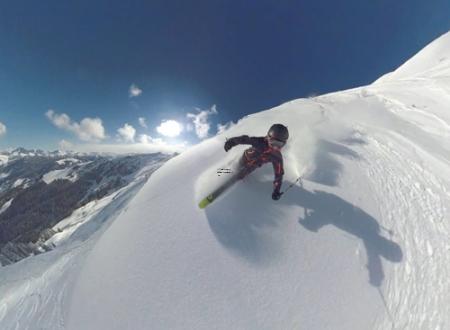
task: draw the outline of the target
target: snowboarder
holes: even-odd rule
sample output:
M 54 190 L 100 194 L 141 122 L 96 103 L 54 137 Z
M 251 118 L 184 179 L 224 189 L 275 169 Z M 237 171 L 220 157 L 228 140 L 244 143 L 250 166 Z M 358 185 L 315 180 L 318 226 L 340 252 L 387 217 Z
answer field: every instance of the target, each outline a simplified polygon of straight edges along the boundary
M 282 179 L 284 172 L 282 155 L 280 150 L 287 142 L 289 135 L 287 127 L 281 124 L 273 124 L 270 128 L 266 136 L 264 137 L 250 137 L 246 135 L 231 138 L 226 141 L 224 147 L 225 151 L 227 152 L 234 146 L 242 144 L 248 144 L 253 146 L 246 150 L 240 160 L 239 165 L 242 170 L 239 175 L 239 179 L 241 179 L 259 167 L 266 163 L 271 162 L 273 166 L 275 178 L 273 184 L 272 200 L 279 200 L 282 194 L 280 190 L 282 183 Z

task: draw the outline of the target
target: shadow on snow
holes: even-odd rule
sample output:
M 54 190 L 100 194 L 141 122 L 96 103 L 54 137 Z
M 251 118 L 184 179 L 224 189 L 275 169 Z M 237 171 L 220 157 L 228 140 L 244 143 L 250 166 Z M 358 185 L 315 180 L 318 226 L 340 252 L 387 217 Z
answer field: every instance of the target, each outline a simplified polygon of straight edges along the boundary
M 304 208 L 304 217 L 299 219 L 299 223 L 304 228 L 312 232 L 317 232 L 326 225 L 331 225 L 361 240 L 366 251 L 368 275 L 370 284 L 374 286 L 380 286 L 384 278 L 384 273 L 381 258 L 394 262 L 400 262 L 403 257 L 401 247 L 395 242 L 384 237 L 380 233 L 380 227 L 376 219 L 354 205 L 333 194 L 319 190 L 311 191 L 295 186 L 278 202 L 270 201 L 271 185 L 267 182 L 250 182 L 238 182 L 237 186 L 205 210 L 211 230 L 222 245 L 234 253 L 255 264 L 268 264 L 280 255 L 282 251 L 282 235 L 274 229 L 283 222 L 283 206 L 292 206 L 297 205 Z M 238 208 L 240 212 L 234 212 L 233 205 Z M 274 208 L 274 203 L 279 206 Z
M 227 193 L 212 204 L 205 211 L 211 229 L 220 243 L 235 254 L 243 257 L 247 260 L 255 264 L 265 264 L 269 263 L 281 253 L 280 242 L 273 233 L 273 229 L 278 226 L 280 218 L 270 199 L 265 198 L 262 200 L 261 196 L 271 194 L 271 184 L 267 183 L 255 182 L 248 183 L 254 178 L 250 177 L 246 177 L 243 181 L 239 181 Z M 235 205 L 239 210 L 238 212 L 230 206 Z
M 257 265 L 265 265 L 277 258 L 282 252 L 282 238 L 279 231 L 275 230 L 284 220 L 283 210 L 297 205 L 305 209 L 303 218 L 299 215 L 299 224 L 304 228 L 312 232 L 317 232 L 326 225 L 331 225 L 361 240 L 366 252 L 369 283 L 374 286 L 380 286 L 384 278 L 384 273 L 381 258 L 396 263 L 401 262 L 403 258 L 403 253 L 401 248 L 397 243 L 382 236 L 377 220 L 356 206 L 331 193 L 317 190 L 311 191 L 295 186 L 278 202 L 273 202 L 270 197 L 272 186 L 269 182 L 261 182 L 255 179 L 255 174 L 251 174 L 206 209 L 206 214 L 211 229 L 220 243 L 235 254 Z M 319 143 L 315 159 L 316 168 L 306 179 L 329 186 L 336 186 L 342 167 L 335 155 L 354 159 L 361 159 L 357 153 L 345 145 L 364 144 L 365 140 L 359 139 L 346 140 L 336 143 L 321 139 Z M 256 171 L 257 175 L 268 174 L 270 165 Z M 240 212 L 234 212 L 232 205 L 237 207 Z
M 401 248 L 397 243 L 382 236 L 380 232 L 380 226 L 374 218 L 359 208 L 349 203 L 337 196 L 333 194 L 321 191 L 315 191 L 311 192 L 301 188 L 296 188 L 296 192 L 291 195 L 287 201 L 294 201 L 305 209 L 305 214 L 304 218 L 300 218 L 299 223 L 306 229 L 313 232 L 317 232 L 323 227 L 327 225 L 331 225 L 361 240 L 366 251 L 367 259 L 367 267 L 369 275 L 369 282 L 374 286 L 380 286 L 384 278 L 384 273 L 381 260 L 381 257 L 392 262 L 401 262 L 403 255 Z
M 315 167 L 312 173 L 308 174 L 305 179 L 328 186 L 336 186 L 338 182 L 340 172 L 342 171 L 342 166 L 336 158 L 336 155 L 353 159 L 360 159 L 359 155 L 351 149 L 342 144 L 332 142 L 322 139 L 318 140 L 318 147 L 316 152 L 314 161 Z M 342 141 L 348 144 L 353 143 L 357 143 L 352 140 L 347 139 L 347 140 Z M 357 142 L 364 143 L 359 141 Z

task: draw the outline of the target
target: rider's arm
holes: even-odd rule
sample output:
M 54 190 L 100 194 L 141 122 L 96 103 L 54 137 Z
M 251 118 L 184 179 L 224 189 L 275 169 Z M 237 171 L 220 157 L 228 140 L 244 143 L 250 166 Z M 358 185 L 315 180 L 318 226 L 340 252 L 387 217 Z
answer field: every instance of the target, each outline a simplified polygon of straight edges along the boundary
M 237 145 L 244 144 L 248 144 L 254 146 L 258 144 L 258 138 L 256 137 L 250 137 L 247 135 L 241 135 L 243 136 L 234 137 L 227 140 L 224 147 L 226 151 Z

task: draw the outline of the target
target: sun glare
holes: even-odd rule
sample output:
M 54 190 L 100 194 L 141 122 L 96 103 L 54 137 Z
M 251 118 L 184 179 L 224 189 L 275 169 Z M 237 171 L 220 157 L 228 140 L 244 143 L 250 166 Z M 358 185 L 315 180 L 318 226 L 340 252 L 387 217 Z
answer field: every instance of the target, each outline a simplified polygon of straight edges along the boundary
M 176 137 L 181 134 L 182 129 L 182 125 L 176 121 L 174 120 L 166 120 L 168 121 L 163 121 L 157 128 L 157 132 L 162 135 L 164 136 L 171 137 Z

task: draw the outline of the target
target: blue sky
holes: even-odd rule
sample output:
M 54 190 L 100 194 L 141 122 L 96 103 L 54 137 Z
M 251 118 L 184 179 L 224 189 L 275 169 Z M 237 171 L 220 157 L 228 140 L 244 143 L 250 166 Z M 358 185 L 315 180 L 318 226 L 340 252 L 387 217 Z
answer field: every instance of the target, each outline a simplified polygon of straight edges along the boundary
M 66 1 L 54 0 L 36 2 L 18 0 L 0 3 L 0 124 L 0 149 L 19 146 L 33 148 L 56 149 L 64 139 L 63 145 L 89 145 L 101 143 L 111 147 L 142 142 L 164 146 L 185 143 L 192 144 L 217 133 L 217 125 L 235 121 L 247 114 L 267 109 L 289 100 L 368 84 L 383 74 L 393 70 L 438 36 L 450 30 L 450 4 L 449 0 L 419 1 L 358 0 L 338 1 L 232 1 L 228 0 L 176 1 Z M 177 121 L 183 130 L 177 137 L 166 136 L 177 131 L 174 122 L 166 122 L 166 132 L 160 124 L 167 120 Z M 139 118 L 145 118 L 145 125 L 139 125 Z M 137 95 L 130 96 L 132 85 Z

